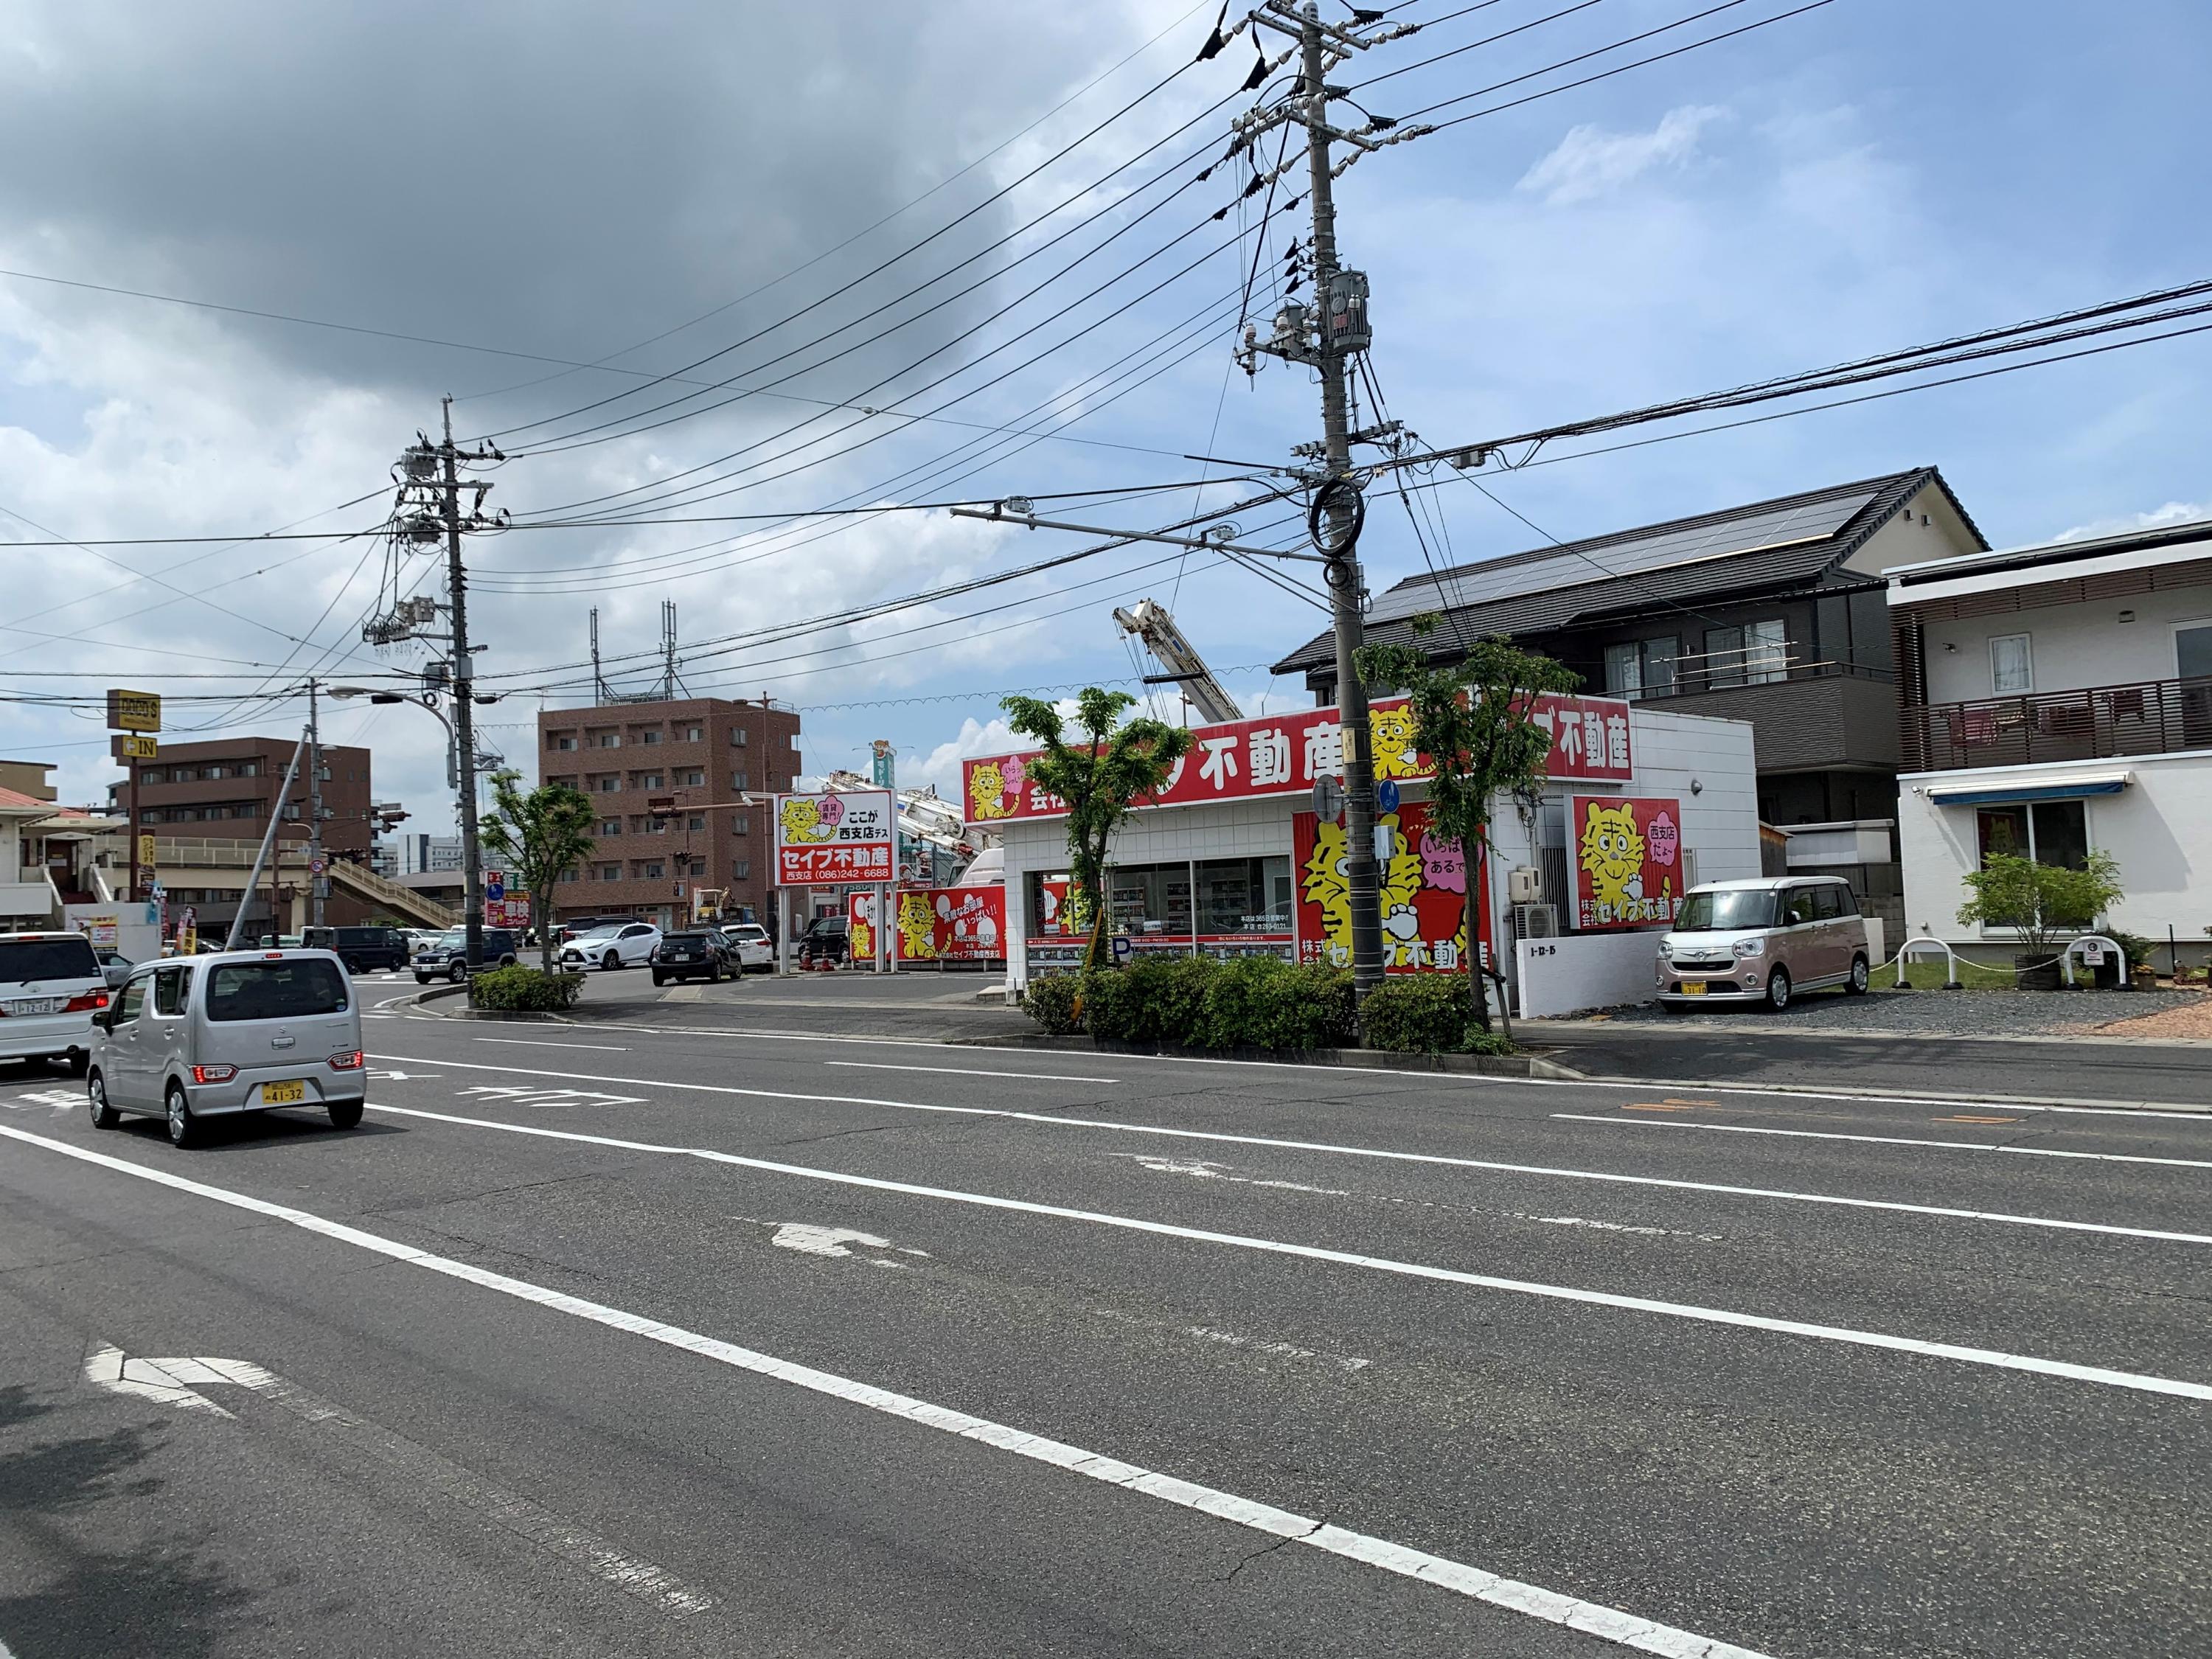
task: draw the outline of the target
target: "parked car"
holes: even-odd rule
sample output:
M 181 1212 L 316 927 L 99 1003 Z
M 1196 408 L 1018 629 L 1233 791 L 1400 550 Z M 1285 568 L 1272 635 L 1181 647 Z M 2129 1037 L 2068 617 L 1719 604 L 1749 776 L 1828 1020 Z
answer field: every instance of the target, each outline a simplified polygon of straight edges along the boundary
M 735 955 L 742 971 L 769 971 L 775 967 L 775 949 L 766 928 L 757 923 L 732 923 L 724 925 L 719 931 Z
M 601 927 L 572 940 L 562 950 L 559 960 L 564 968 L 580 969 L 596 967 L 609 970 L 646 963 L 662 939 L 661 930 L 649 923 L 633 922 Z
M 415 956 L 412 964 L 414 977 L 420 985 L 442 976 L 458 984 L 467 977 L 465 928 L 454 927 L 438 936 L 436 943 Z M 514 934 L 507 929 L 486 928 L 482 931 L 480 963 L 485 967 L 504 967 L 516 964 L 518 947 Z
M 94 951 L 109 989 L 118 988 L 127 979 L 135 963 L 112 950 Z
M 161 1115 L 174 1146 L 190 1147 L 210 1117 L 289 1106 L 321 1108 L 340 1130 L 356 1127 L 363 1113 L 366 1074 L 359 1014 L 343 963 L 329 951 L 281 951 L 222 952 L 211 958 L 147 964 L 134 973 L 109 1007 L 99 1012 L 88 1081 L 88 1104 L 94 1127 L 112 1129 L 125 1113 Z
M 442 935 L 441 930 L 414 928 L 401 929 L 407 948 L 410 963 L 415 955 L 435 943 Z
M 1836 986 L 1854 995 L 1867 991 L 1872 968 L 1867 930 L 1849 882 L 1835 878 L 1770 878 L 1702 884 L 1684 896 L 1670 928 L 1659 937 L 1655 967 L 1659 1001 L 1672 1012 L 1705 1005 L 1759 1003 L 1778 1012 L 1802 992 Z
M 717 929 L 703 928 L 664 934 L 649 956 L 648 962 L 655 986 L 697 977 L 718 983 L 726 974 L 735 975 L 743 971 L 735 950 Z
M 111 1006 L 112 994 L 100 961 L 86 935 L 77 933 L 37 932 L 0 934 L 0 1060 L 62 1060 L 75 1075 L 84 1076 L 94 1042 L 94 1018 Z
M 337 954 L 350 973 L 371 970 L 396 971 L 408 966 L 415 953 L 398 928 L 371 925 L 368 927 L 309 927 L 302 936 L 302 948 L 329 951 Z
M 849 918 L 841 915 L 817 917 L 803 932 L 797 941 L 797 953 L 802 966 L 808 966 L 819 958 L 838 963 L 850 960 Z
M 642 919 L 635 915 L 625 915 L 572 918 L 557 925 L 553 939 L 556 946 L 563 945 L 585 934 L 641 924 Z

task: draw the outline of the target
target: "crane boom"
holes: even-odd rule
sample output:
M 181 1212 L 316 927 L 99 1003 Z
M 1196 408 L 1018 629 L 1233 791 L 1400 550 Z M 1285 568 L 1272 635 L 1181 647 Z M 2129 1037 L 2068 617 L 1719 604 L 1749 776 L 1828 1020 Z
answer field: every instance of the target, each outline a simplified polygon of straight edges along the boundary
M 1116 608 L 1113 616 L 1126 632 L 1142 640 L 1153 656 L 1170 669 L 1188 702 L 1209 725 L 1242 720 L 1241 708 L 1216 678 L 1166 609 L 1148 598 L 1129 609 Z

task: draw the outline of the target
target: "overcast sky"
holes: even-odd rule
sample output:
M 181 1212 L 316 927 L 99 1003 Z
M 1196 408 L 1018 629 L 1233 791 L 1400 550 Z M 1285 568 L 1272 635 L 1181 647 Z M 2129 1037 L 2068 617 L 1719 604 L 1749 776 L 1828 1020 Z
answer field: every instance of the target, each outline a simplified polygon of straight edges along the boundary
M 1319 426 L 1310 378 L 1278 365 L 1249 383 L 1226 351 L 1257 231 L 1262 332 L 1295 217 L 1260 226 L 1243 161 L 1193 180 L 1223 143 L 1250 40 L 1159 87 L 1202 40 L 1216 8 L 1158 0 L 1056 8 L 939 0 L 796 8 L 13 3 L 0 15 L 0 267 L 381 331 L 353 333 L 0 276 L 0 510 L 7 539 L 222 536 L 374 526 L 395 454 L 455 395 L 457 431 L 501 447 L 491 502 L 526 519 L 586 501 L 637 517 L 760 520 L 515 531 L 471 544 L 480 672 L 510 691 L 486 736 L 527 765 L 534 708 L 587 701 L 586 620 L 595 605 L 618 682 L 643 684 L 664 597 L 678 604 L 690 686 L 801 706 L 808 771 L 863 765 L 868 738 L 895 739 L 905 781 L 950 781 L 956 755 L 999 745 L 998 695 L 1139 673 L 1109 611 L 1148 592 L 1168 604 L 1248 708 L 1305 697 L 1263 666 L 1317 630 L 1320 612 L 1234 566 L 1133 550 L 836 631 L 763 641 L 759 631 L 1075 550 L 1082 541 L 908 513 L 785 524 L 801 509 L 1194 482 L 1194 453 L 1276 465 Z M 1842 0 L 1774 26 L 1366 157 L 1340 183 L 1343 255 L 1373 275 L 1374 368 L 1391 414 L 1438 444 L 1621 409 L 2203 276 L 2212 265 L 2201 216 L 2212 15 L 2178 0 L 2095 6 L 2051 0 Z M 2212 508 L 2203 458 L 2212 335 L 1960 386 L 1526 471 L 1494 489 L 1546 534 L 1569 538 L 1929 462 L 1997 544 Z M 171 694 L 170 730 L 295 731 L 297 705 L 235 698 L 314 672 L 337 684 L 412 670 L 423 648 L 365 647 L 362 621 L 434 572 L 363 539 L 1 551 L 0 690 L 11 697 L 131 684 Z M 1355 94 L 1373 113 L 1405 114 L 1676 21 L 1712 0 L 1599 1 Z M 377 789 L 433 830 L 450 823 L 438 728 L 427 714 L 353 705 L 325 722 L 328 739 L 374 746 Z M 0 754 L 56 760 L 65 799 L 96 798 L 112 774 L 96 716 L 13 701 L 0 706 Z M 1414 0 L 1396 15 L 1443 20 L 1337 72 L 1359 82 L 1559 11 L 1562 0 Z M 1543 538 L 1469 489 L 1431 492 L 1455 559 L 1517 552 Z M 1704 22 L 1454 107 L 1463 113 L 1785 9 L 1796 0 L 1746 0 Z M 1237 500 L 1249 483 L 1064 507 L 1066 516 L 1138 527 Z M 1421 565 L 1401 506 L 1378 495 L 1363 550 L 1376 590 Z

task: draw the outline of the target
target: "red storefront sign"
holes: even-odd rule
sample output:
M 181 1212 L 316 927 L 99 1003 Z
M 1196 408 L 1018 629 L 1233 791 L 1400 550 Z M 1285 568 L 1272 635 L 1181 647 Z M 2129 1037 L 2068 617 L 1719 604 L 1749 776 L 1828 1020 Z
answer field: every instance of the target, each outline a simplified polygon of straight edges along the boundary
M 1679 801 L 1674 799 L 1575 796 L 1570 799 L 1568 822 L 1570 854 L 1575 864 L 1577 930 L 1620 930 L 1663 925 L 1673 921 L 1685 890 Z
M 1332 708 L 1192 728 L 1192 750 L 1176 763 L 1163 789 L 1139 806 L 1181 805 L 1304 793 L 1320 778 L 1342 776 L 1341 723 Z M 1536 696 L 1532 717 L 1554 733 L 1548 775 L 1561 780 L 1626 782 L 1634 775 L 1629 704 L 1620 700 L 1547 694 Z M 1065 804 L 1035 784 L 1029 769 L 1039 751 L 970 759 L 963 764 L 964 815 L 970 824 L 1065 817 Z M 1418 781 L 1432 775 L 1429 761 L 1413 747 L 1413 721 L 1401 698 L 1376 702 L 1370 711 L 1376 780 Z
M 1426 804 L 1409 803 L 1377 820 L 1390 833 L 1390 855 L 1380 866 L 1385 972 L 1464 971 L 1466 967 L 1466 894 L 1472 874 L 1456 842 L 1443 840 L 1431 832 Z M 1351 966 L 1352 951 L 1349 894 L 1345 869 L 1346 839 L 1343 823 L 1322 823 L 1311 811 L 1293 814 L 1298 960 Z M 1492 921 L 1486 890 L 1479 896 L 1479 927 L 1486 961 L 1492 951 Z
M 896 917 L 900 962 L 1000 960 L 1006 957 L 1006 892 L 1002 884 L 906 890 L 899 893 Z
M 896 877 L 896 808 L 889 791 L 777 795 L 773 825 L 775 854 L 775 884 L 785 886 L 826 886 L 890 883 Z

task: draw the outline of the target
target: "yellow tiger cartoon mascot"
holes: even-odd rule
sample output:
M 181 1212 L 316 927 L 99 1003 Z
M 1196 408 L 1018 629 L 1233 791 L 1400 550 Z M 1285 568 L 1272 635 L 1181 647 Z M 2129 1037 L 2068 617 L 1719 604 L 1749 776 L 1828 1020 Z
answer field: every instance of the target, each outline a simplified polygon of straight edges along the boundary
M 896 921 L 902 947 L 902 960 L 933 960 L 937 955 L 933 941 L 933 915 L 928 897 L 925 893 L 909 892 L 900 895 Z
M 1322 915 L 1325 960 L 1335 966 L 1348 966 L 1352 959 L 1346 857 L 1347 842 L 1344 822 L 1317 823 L 1315 848 L 1304 869 L 1303 894 L 1306 902 L 1319 906 Z M 1379 872 L 1386 964 L 1413 960 L 1407 952 L 1409 945 L 1418 946 L 1419 928 L 1415 899 L 1423 884 L 1423 859 L 1401 831 L 1399 815 L 1392 812 L 1376 820 L 1389 831 L 1391 855 Z
M 1608 807 L 1593 802 L 1587 809 L 1578 840 L 1580 866 L 1590 875 L 1595 913 L 1593 920 L 1601 923 L 1629 918 L 1639 912 L 1644 897 L 1642 873 L 1646 854 L 1646 842 L 1638 826 L 1632 807 Z
M 785 799 L 781 807 L 781 820 L 784 844 L 787 846 L 814 844 L 833 839 L 834 827 L 823 824 L 820 820 L 819 803 L 816 799 L 795 796 Z
M 1404 706 L 1374 709 L 1370 715 L 1374 776 L 1377 780 L 1413 780 L 1426 776 L 1416 744 L 1415 721 L 1409 709 Z
M 1003 771 L 998 763 L 986 763 L 975 767 L 969 775 L 969 789 L 970 821 L 978 821 L 1008 816 L 1010 810 L 1005 804 L 1006 781 Z

